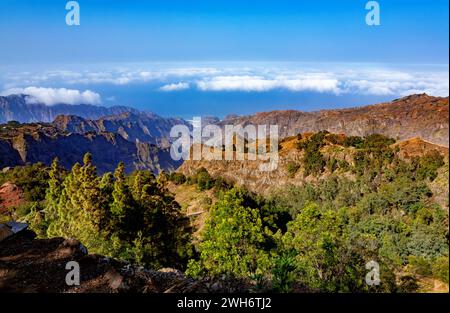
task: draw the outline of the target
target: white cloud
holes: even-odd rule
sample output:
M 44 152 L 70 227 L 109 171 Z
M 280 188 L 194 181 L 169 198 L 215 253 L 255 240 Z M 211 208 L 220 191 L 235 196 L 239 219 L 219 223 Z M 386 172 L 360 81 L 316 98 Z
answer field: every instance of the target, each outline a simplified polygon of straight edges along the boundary
M 206 91 L 266 91 L 274 88 L 274 82 L 259 76 L 218 76 L 210 79 L 202 80 L 197 82 L 197 86 L 199 90 Z
M 197 88 L 203 91 L 245 91 L 249 92 L 253 91 L 260 92 L 269 91 L 275 89 L 284 89 L 292 91 L 307 91 L 324 92 L 339 93 L 339 81 L 336 79 L 310 77 L 312 78 L 290 78 L 285 76 L 273 78 L 267 78 L 260 76 L 218 76 L 210 79 L 197 81 Z
M 392 72 L 386 71 L 383 73 L 360 73 L 360 79 L 350 78 L 344 76 L 340 78 L 344 85 L 343 89 L 345 93 L 350 93 L 376 95 L 399 95 L 404 96 L 416 93 L 426 93 L 435 96 L 449 96 L 449 88 L 448 73 L 440 72 L 427 72 L 403 73 Z
M 42 103 L 48 105 L 53 105 L 62 103 L 74 105 L 75 104 L 89 104 L 96 105 L 101 103 L 101 98 L 99 94 L 88 90 L 81 92 L 78 90 L 62 88 L 58 89 L 54 88 L 27 87 L 25 88 L 15 88 L 7 90 L 1 92 L 2 95 L 21 94 L 27 95 L 27 103 Z
M 345 83 L 348 93 L 355 92 L 372 95 L 391 95 L 395 94 L 395 89 L 398 88 L 398 83 L 394 82 L 384 81 L 380 81 L 358 80 L 350 80 Z
M 154 88 L 161 86 L 158 90 L 168 92 L 185 90 L 189 88 L 195 88 L 200 91 L 220 91 L 265 92 L 278 89 L 287 90 L 294 92 L 311 92 L 341 94 L 399 96 L 416 92 L 425 92 L 434 96 L 449 96 L 448 65 L 432 67 L 422 66 L 417 66 L 413 68 L 398 68 L 369 64 L 320 64 L 272 63 L 217 63 L 194 66 L 186 64 L 165 64 L 129 65 L 118 68 L 109 67 L 85 70 L 67 70 L 36 72 L 0 73 L 0 81 L 5 89 L 28 86 L 77 86 L 72 89 L 84 88 L 79 86 L 102 84 L 124 86 L 135 83 L 140 84 L 147 84 Z
M 179 91 L 189 89 L 189 87 L 190 87 L 188 83 L 181 82 L 179 83 L 174 83 L 166 85 L 163 86 L 158 89 L 161 91 L 169 92 L 172 91 Z

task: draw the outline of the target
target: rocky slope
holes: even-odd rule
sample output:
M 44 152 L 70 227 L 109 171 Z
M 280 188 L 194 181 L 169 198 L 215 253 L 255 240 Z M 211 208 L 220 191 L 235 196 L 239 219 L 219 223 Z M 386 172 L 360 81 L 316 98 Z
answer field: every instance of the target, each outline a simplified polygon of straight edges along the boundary
M 0 293 L 119 293 L 124 292 L 131 293 L 189 293 L 226 292 L 245 292 L 250 290 L 252 286 L 245 282 L 233 280 L 211 279 L 195 280 L 185 277 L 183 273 L 175 269 L 150 270 L 131 264 L 98 255 L 89 254 L 85 247 L 79 241 L 72 239 L 55 238 L 49 239 L 34 239 L 34 233 L 26 230 L 0 241 Z M 76 261 L 80 266 L 80 286 L 68 286 L 65 281 L 68 271 L 64 268 L 69 261 Z
M 258 113 L 254 115 L 238 117 L 232 116 L 219 123 L 222 126 L 227 124 L 236 125 L 278 125 L 281 138 L 307 132 L 317 132 L 325 129 L 330 132 L 356 136 L 363 136 L 374 133 L 378 133 L 393 138 L 402 140 L 415 137 L 419 137 L 430 142 L 448 147 L 449 143 L 449 98 L 434 97 L 423 94 L 409 96 L 387 103 L 337 110 L 325 110 L 313 112 L 292 111 L 277 111 Z
M 18 186 L 10 182 L 7 182 L 0 186 L 0 215 L 1 215 L 7 212 L 9 208 L 18 206 L 25 203 L 24 194 L 22 189 Z
M 178 170 L 187 175 L 193 175 L 199 168 L 204 167 L 214 176 L 221 176 L 239 185 L 243 185 L 253 191 L 265 193 L 283 185 L 290 184 L 299 185 L 314 178 L 304 176 L 301 167 L 294 176 L 289 174 L 288 169 L 290 163 L 300 164 L 304 153 L 295 148 L 299 140 L 297 134 L 307 135 L 323 130 L 343 136 L 364 136 L 375 133 L 398 139 L 394 147 L 399 149 L 398 153 L 400 157 L 407 158 L 424 155 L 434 150 L 445 156 L 447 173 L 444 168 L 440 170 L 438 178 L 431 187 L 440 198 L 435 200 L 444 206 L 449 202 L 444 199 L 448 196 L 448 183 L 437 184 L 448 176 L 449 116 L 449 99 L 429 96 L 424 94 L 405 97 L 388 103 L 347 109 L 312 112 L 288 111 L 277 111 L 261 113 L 244 117 L 230 116 L 218 124 L 222 126 L 229 124 L 246 126 L 250 124 L 255 125 L 278 125 L 281 139 L 279 155 L 280 159 L 276 170 L 269 172 L 260 172 L 259 167 L 263 161 L 209 161 L 205 160 L 197 161 L 186 161 Z M 354 149 L 331 144 L 324 147 L 321 152 L 328 158 L 345 161 L 352 165 Z M 325 171 L 322 175 L 326 176 L 330 174 Z M 339 175 L 349 175 L 343 172 Z
M 76 116 L 71 115 L 67 116 L 62 115 L 57 117 L 52 124 L 60 130 L 76 133 L 84 133 L 90 131 L 98 133 L 105 132 L 109 132 L 119 134 L 125 139 L 132 142 L 145 142 L 157 145 L 166 148 L 171 144 L 170 131 L 174 125 L 189 125 L 185 120 L 174 118 L 163 118 L 155 114 L 147 112 L 124 112 L 124 113 L 102 117 L 96 120 L 91 120 Z
M 42 104 L 31 104 L 26 101 L 26 95 L 12 95 L 5 97 L 0 97 L 0 123 L 6 123 L 10 121 L 17 121 L 22 123 L 45 122 L 52 122 L 59 130 L 82 134 L 89 131 L 94 131 L 98 133 L 105 132 L 110 132 L 120 134 L 124 139 L 134 142 L 145 142 L 164 147 L 169 146 L 170 140 L 170 131 L 172 126 L 180 124 L 189 125 L 186 121 L 176 118 L 164 118 L 150 112 L 142 112 L 132 108 L 123 106 L 107 107 L 88 105 L 74 105 L 60 104 L 49 106 Z
M 304 169 L 300 166 L 297 172 L 293 175 L 289 173 L 289 164 L 291 163 L 300 165 L 304 155 L 304 151 L 297 149 L 297 144 L 309 137 L 313 133 L 304 133 L 301 137 L 297 136 L 288 137 L 281 140 L 279 146 L 279 159 L 277 168 L 273 171 L 260 171 L 260 165 L 267 162 L 256 158 L 255 156 L 255 160 L 249 160 L 248 154 L 243 152 L 237 151 L 244 160 L 236 160 L 231 161 L 223 160 L 193 160 L 185 161 L 178 169 L 179 172 L 189 176 L 194 174 L 200 168 L 205 168 L 214 177 L 221 176 L 234 183 L 240 185 L 245 186 L 252 191 L 260 193 L 268 193 L 281 186 L 290 184 L 295 185 L 301 185 L 306 182 L 323 178 L 331 174 L 327 169 L 318 177 L 314 177 L 310 176 L 304 177 Z M 415 138 L 411 140 L 400 141 L 392 145 L 393 148 L 398 147 L 398 153 L 400 157 L 407 158 L 424 155 L 434 150 L 443 155 L 448 165 L 449 148 L 444 147 L 426 142 L 419 138 Z M 354 161 L 353 156 L 356 150 L 352 147 L 346 147 L 328 142 L 325 146 L 320 149 L 325 158 L 331 158 L 344 161 L 352 165 Z M 339 175 L 348 176 L 351 174 L 343 171 Z M 446 194 L 448 197 L 448 183 L 446 187 L 447 189 Z
M 159 148 L 152 144 L 140 142 L 130 142 L 118 134 L 107 132 L 89 132 L 82 134 L 64 132 L 49 124 L 26 124 L 22 125 L 0 125 L 0 168 L 39 162 L 49 165 L 55 157 L 59 157 L 60 163 L 68 169 L 76 163 L 81 163 L 84 154 L 88 152 L 92 154 L 94 163 L 100 173 L 113 171 L 119 162 L 124 161 L 127 173 L 137 169 L 149 169 L 156 173 L 162 170 L 170 171 L 178 167 L 180 163 L 173 161 L 168 150 Z

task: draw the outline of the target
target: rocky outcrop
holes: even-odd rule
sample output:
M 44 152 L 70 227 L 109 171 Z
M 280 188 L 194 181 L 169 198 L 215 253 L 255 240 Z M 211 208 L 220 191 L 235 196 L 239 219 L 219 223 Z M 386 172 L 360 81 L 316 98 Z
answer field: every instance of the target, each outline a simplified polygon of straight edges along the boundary
M 129 112 L 125 112 L 120 114 L 103 117 L 96 120 L 90 120 L 75 116 L 58 116 L 52 123 L 55 127 L 62 131 L 77 133 L 83 133 L 91 131 L 98 133 L 105 132 L 109 132 L 119 134 L 125 139 L 132 142 L 144 142 L 156 145 L 165 148 L 169 147 L 171 142 L 170 133 L 173 126 L 178 125 L 183 125 L 190 126 L 187 122 L 181 119 L 173 118 L 163 118 L 155 114 L 147 112 L 141 112 L 137 113 Z
M 24 203 L 25 203 L 24 193 L 22 189 L 18 186 L 9 182 L 7 182 L 0 186 L 0 214 L 4 214 L 9 208 L 13 207 L 17 207 Z
M 163 170 L 170 171 L 175 169 L 182 163 L 172 160 L 169 150 L 159 148 L 149 143 L 133 142 L 128 141 L 118 134 L 107 132 L 88 132 L 83 134 L 62 132 L 52 125 L 46 124 L 24 124 L 26 125 L 0 127 L 0 149 L 2 153 L 0 157 L 0 168 L 39 162 L 49 165 L 56 156 L 65 168 L 70 168 L 76 163 L 82 163 L 83 155 L 88 152 L 92 153 L 93 161 L 100 173 L 113 171 L 119 162 L 124 162 L 126 171 L 131 172 L 137 169 L 146 169 L 158 173 Z
M 419 156 L 419 157 L 424 155 L 434 150 L 440 154 L 448 157 L 449 149 L 446 147 L 442 146 L 431 143 L 417 137 L 406 140 L 397 142 L 393 147 L 399 147 L 399 155 L 404 158 L 408 159 Z

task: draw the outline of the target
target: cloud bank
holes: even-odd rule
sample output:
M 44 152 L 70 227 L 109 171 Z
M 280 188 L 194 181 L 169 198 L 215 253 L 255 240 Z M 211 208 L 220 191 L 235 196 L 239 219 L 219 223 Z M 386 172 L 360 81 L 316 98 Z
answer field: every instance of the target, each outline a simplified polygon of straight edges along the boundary
M 50 106 L 63 103 L 72 105 L 79 104 L 89 104 L 96 105 L 101 103 L 101 98 L 99 94 L 88 90 L 81 92 L 78 90 L 62 88 L 57 89 L 55 88 L 28 87 L 24 88 L 14 88 L 4 91 L 0 94 L 5 96 L 13 94 L 23 94 L 28 96 L 26 99 L 27 103 L 42 103 Z
M 449 65 L 402 67 L 398 68 L 369 64 L 313 64 L 315 65 L 272 63 L 264 64 L 251 62 L 238 64 L 223 62 L 224 63 L 193 66 L 172 64 L 128 66 L 100 69 L 47 71 L 40 73 L 25 72 L 0 74 L 0 79 L 5 89 L 32 86 L 56 86 L 68 86 L 77 89 L 87 86 L 105 85 L 124 86 L 135 84 L 140 84 L 158 92 L 175 92 L 191 89 L 201 92 L 255 92 L 259 93 L 277 90 L 292 92 L 305 92 L 328 93 L 337 95 L 348 94 L 384 96 L 402 96 L 414 93 L 427 93 L 434 96 L 449 96 Z M 28 87 L 36 98 L 43 100 L 47 103 L 52 103 L 67 98 L 69 102 L 99 103 L 100 96 L 90 91 L 80 92 L 76 90 Z
M 302 91 L 328 92 L 335 93 L 340 93 L 338 86 L 339 83 L 337 79 L 318 78 L 314 77 L 308 78 L 283 77 L 267 78 L 259 76 L 219 76 L 214 78 L 198 81 L 196 84 L 199 90 L 206 91 L 235 91 L 258 92 L 264 92 L 276 89 L 284 89 L 297 92 Z

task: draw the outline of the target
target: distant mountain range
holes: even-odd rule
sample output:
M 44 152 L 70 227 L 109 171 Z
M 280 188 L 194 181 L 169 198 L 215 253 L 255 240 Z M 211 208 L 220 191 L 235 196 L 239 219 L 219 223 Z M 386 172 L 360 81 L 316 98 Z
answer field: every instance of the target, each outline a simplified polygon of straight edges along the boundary
M 58 130 L 81 134 L 88 132 L 94 132 L 98 133 L 109 132 L 121 135 L 125 139 L 132 142 L 150 143 L 161 147 L 166 148 L 170 145 L 170 130 L 175 125 L 181 124 L 191 126 L 188 122 L 182 119 L 176 118 L 164 118 L 153 113 L 149 112 L 143 112 L 130 107 L 122 106 L 106 107 L 82 104 L 76 105 L 60 104 L 49 106 L 42 104 L 27 103 L 26 99 L 27 95 L 11 95 L 6 97 L 0 97 L 0 123 L 6 123 L 10 121 L 16 121 L 20 123 L 52 123 Z
M 83 104 L 76 105 L 60 104 L 50 106 L 40 103 L 27 103 L 27 95 L 11 95 L 6 97 L 0 96 L 0 124 L 10 121 L 17 121 L 21 123 L 44 122 L 51 122 L 59 115 L 75 115 L 83 118 L 96 119 L 105 116 L 118 114 L 126 112 L 133 112 L 138 113 L 139 111 L 129 107 L 123 106 L 106 107 Z
M 308 112 L 291 110 L 287 111 L 276 111 L 257 113 L 253 115 L 245 116 L 230 115 L 222 121 L 215 117 L 209 117 L 203 118 L 203 125 L 211 123 L 223 126 L 227 124 L 245 125 L 278 124 L 281 138 L 305 132 L 316 132 L 322 130 L 349 135 L 364 136 L 373 133 L 379 133 L 397 139 L 404 139 L 419 137 L 436 144 L 448 146 L 449 130 L 449 113 L 448 98 L 434 97 L 423 94 L 409 96 L 386 103 L 343 109 Z M 13 95 L 5 97 L 0 97 L 0 124 L 13 120 L 23 123 L 38 122 L 53 122 L 58 129 L 70 132 L 83 133 L 88 131 L 117 133 L 129 141 L 147 142 L 166 147 L 170 141 L 169 134 L 173 125 L 181 124 L 190 125 L 187 121 L 177 118 L 164 118 L 149 112 L 144 112 L 125 106 L 106 107 L 89 105 L 72 105 L 62 104 L 51 106 L 27 103 L 25 95 Z
M 33 123 L 26 125 L 9 124 L 0 126 L 0 168 L 41 161 L 48 165 L 56 155 L 66 167 L 81 161 L 84 153 L 91 152 L 100 172 L 112 171 L 119 161 L 124 161 L 129 172 L 135 169 L 150 169 L 156 172 L 175 169 L 182 163 L 171 160 L 168 148 L 171 142 L 170 131 L 174 125 L 181 124 L 191 127 L 190 122 L 177 118 L 164 118 L 152 113 L 139 111 L 125 106 L 107 107 L 87 105 L 71 105 L 63 104 L 51 106 L 27 103 L 25 95 L 15 95 L 0 98 L 0 123 L 15 121 Z M 299 133 L 316 132 L 322 130 L 341 134 L 363 136 L 374 133 L 378 133 L 400 140 L 418 137 L 435 144 L 449 147 L 449 99 L 420 94 L 408 96 L 388 103 L 345 109 L 310 112 L 296 111 L 277 111 L 258 113 L 248 116 L 231 115 L 223 120 L 213 117 L 203 118 L 203 124 L 212 123 L 223 127 L 228 124 L 237 125 L 278 125 L 280 138 L 285 138 Z

